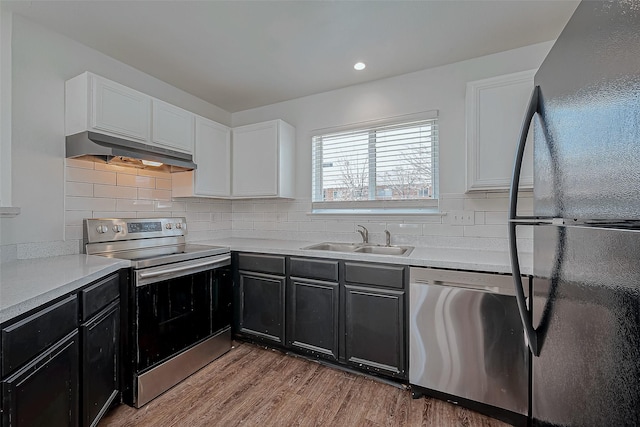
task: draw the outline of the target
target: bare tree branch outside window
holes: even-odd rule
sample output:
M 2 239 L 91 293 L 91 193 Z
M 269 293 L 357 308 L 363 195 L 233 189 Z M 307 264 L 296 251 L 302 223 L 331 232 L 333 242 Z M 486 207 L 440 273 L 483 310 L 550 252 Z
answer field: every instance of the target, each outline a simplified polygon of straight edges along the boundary
M 342 181 L 341 196 L 336 200 L 367 200 L 368 196 L 368 161 L 359 162 L 355 160 L 350 160 L 347 158 L 342 158 L 339 162 L 340 166 L 341 180 Z

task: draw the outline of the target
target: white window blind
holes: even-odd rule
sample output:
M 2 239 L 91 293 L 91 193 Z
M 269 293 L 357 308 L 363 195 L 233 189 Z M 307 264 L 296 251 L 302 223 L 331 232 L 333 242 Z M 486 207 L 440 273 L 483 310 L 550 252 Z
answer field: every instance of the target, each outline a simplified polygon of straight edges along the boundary
M 437 117 L 429 119 L 398 123 L 319 135 L 312 137 L 313 167 L 313 202 L 343 202 L 421 200 L 437 198 L 437 178 L 438 140 Z

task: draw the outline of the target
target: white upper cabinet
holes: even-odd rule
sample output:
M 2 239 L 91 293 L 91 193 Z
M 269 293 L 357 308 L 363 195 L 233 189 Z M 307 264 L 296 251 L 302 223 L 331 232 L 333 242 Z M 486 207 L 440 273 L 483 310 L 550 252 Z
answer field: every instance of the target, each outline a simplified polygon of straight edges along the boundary
M 183 172 L 172 174 L 173 197 L 229 197 L 231 193 L 231 131 L 228 127 L 196 115 L 195 120 L 195 141 L 194 160 L 198 167 L 195 171 Z
M 467 167 L 467 191 L 482 190 L 508 190 L 510 186 L 514 158 L 519 137 L 520 130 L 529 99 L 534 86 L 534 75 L 536 70 L 525 71 L 467 83 L 466 103 Z M 520 189 L 531 189 L 533 185 L 533 158 L 532 135 L 530 132 L 521 172 Z
M 151 139 L 153 143 L 183 152 L 193 153 L 194 145 L 194 114 L 180 108 L 159 100 L 153 98 L 152 105 L 152 128 Z
M 89 72 L 86 72 L 67 81 L 65 85 L 65 134 L 70 135 L 89 130 L 173 150 L 192 154 L 194 147 L 194 114 L 185 110 Z
M 271 197 L 294 198 L 294 166 L 295 128 L 280 119 L 261 123 L 233 128 L 232 181 L 232 196 L 237 197 Z
M 65 117 L 66 135 L 71 135 L 88 130 L 96 131 L 143 142 L 148 142 L 150 134 L 151 97 L 114 82 L 86 72 L 66 82 Z

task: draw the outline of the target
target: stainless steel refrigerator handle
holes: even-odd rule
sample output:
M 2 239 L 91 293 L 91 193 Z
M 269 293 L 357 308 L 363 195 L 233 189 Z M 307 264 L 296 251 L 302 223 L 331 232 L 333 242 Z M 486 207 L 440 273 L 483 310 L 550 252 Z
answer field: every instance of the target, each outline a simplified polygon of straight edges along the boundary
M 516 229 L 518 217 L 517 214 L 517 202 L 521 168 L 527 139 L 531 123 L 538 109 L 539 95 L 540 88 L 537 85 L 533 90 L 522 126 L 520 133 L 520 137 L 515 157 L 510 191 L 509 216 L 509 246 L 512 271 L 512 276 L 515 288 L 516 298 L 522 323 L 528 340 L 528 344 L 534 356 L 539 356 L 537 334 L 533 326 L 531 316 L 527 307 L 522 282 L 517 248 Z

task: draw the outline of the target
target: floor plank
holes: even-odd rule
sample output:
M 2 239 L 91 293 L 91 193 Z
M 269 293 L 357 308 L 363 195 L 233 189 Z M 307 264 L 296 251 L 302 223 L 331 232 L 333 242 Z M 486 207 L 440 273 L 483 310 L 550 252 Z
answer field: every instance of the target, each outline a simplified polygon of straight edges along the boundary
M 99 427 L 160 426 L 164 427 L 179 426 L 197 427 L 206 426 L 360 426 L 381 427 L 385 426 L 466 427 L 503 427 L 507 424 L 446 402 L 428 398 L 412 399 L 409 391 L 359 375 L 346 372 L 298 357 L 286 355 L 280 352 L 245 343 L 237 343 L 234 349 L 140 409 L 122 405 L 114 409 L 100 422 Z

